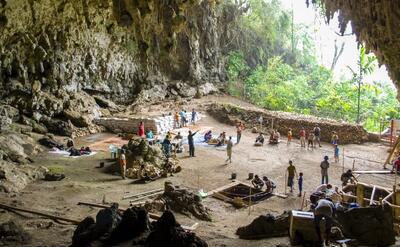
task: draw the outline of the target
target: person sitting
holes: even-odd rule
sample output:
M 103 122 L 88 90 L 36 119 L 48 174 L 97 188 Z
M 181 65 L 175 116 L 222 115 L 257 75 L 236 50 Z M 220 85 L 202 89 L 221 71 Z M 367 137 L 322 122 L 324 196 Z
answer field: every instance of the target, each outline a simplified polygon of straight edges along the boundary
M 67 148 L 69 149 L 73 147 L 74 147 L 74 143 L 72 139 L 68 139 L 67 144 Z
M 166 157 L 170 157 L 171 149 L 171 144 L 170 140 L 166 137 L 162 143 L 162 147 L 163 147 L 164 154 Z
M 280 136 L 279 132 L 278 132 L 274 130 L 271 133 L 269 143 L 272 144 L 278 144 Z
M 212 138 L 212 131 L 210 130 L 206 132 L 204 136 L 204 142 L 208 143 Z
M 153 134 L 152 130 L 149 129 L 146 134 L 146 138 L 150 140 L 154 138 L 154 134 Z
M 80 155 L 88 155 L 92 152 L 91 151 L 89 147 L 84 148 L 86 147 L 81 147 L 80 151 L 79 149 Z
M 221 146 L 225 145 L 226 137 L 226 132 L 222 132 L 218 138 L 218 140 L 217 138 L 218 142 L 216 146 Z
M 269 179 L 265 176 L 263 178 L 264 183 L 266 187 L 266 192 L 273 192 L 274 188 L 276 188 L 276 186 L 274 182 Z
M 178 134 L 173 138 L 176 140 L 182 140 L 183 138 L 183 137 L 179 131 Z
M 255 143 L 255 145 L 261 145 L 259 144 L 263 145 L 264 143 L 264 137 L 262 133 L 260 132 L 259 136 L 257 136 Z
M 264 187 L 264 182 L 260 179 L 258 175 L 255 175 L 254 179 L 252 181 L 252 185 L 257 189 L 262 189 L 263 185 Z
M 353 171 L 349 169 L 349 171 L 348 169 L 345 173 L 344 172 L 341 176 L 342 185 L 345 186 L 346 186 L 348 182 L 354 183 L 352 182 L 356 181 L 358 180 L 354 177 L 354 176 L 352 172 Z

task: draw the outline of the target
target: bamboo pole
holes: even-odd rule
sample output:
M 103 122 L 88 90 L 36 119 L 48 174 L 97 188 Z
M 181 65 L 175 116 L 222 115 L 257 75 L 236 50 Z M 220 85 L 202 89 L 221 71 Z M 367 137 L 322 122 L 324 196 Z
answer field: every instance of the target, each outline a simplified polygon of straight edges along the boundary
M 344 169 L 344 165 L 345 153 L 344 155 L 345 150 L 343 146 L 342 155 L 342 173 L 344 173 L 345 167 Z
M 304 192 L 302 200 L 301 206 L 300 210 L 301 208 L 301 212 L 303 209 L 305 200 L 306 192 Z
M 285 187 L 284 192 L 286 196 L 287 193 L 287 183 L 286 185 L 287 181 L 287 173 L 285 170 L 284 183 L 284 189 Z
M 75 224 L 76 225 L 80 223 L 80 221 L 63 217 L 53 215 L 38 211 L 21 208 L 11 206 L 3 204 L 0 203 L 0 208 L 2 208 L 6 210 L 15 211 L 19 211 L 33 214 L 45 217 L 51 219 L 55 220 L 59 220 Z

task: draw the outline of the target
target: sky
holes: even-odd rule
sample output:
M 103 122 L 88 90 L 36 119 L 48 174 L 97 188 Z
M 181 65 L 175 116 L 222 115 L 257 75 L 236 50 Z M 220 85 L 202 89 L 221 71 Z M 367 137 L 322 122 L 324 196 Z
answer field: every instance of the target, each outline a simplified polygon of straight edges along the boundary
M 346 78 L 351 78 L 352 74 L 346 66 L 349 66 L 355 70 L 357 69 L 357 61 L 359 53 L 355 35 L 344 36 L 340 36 L 335 33 L 339 32 L 337 16 L 330 21 L 329 25 L 325 23 L 325 20 L 315 11 L 311 5 L 308 9 L 304 0 L 281 0 L 283 6 L 291 11 L 293 3 L 294 17 L 294 23 L 301 23 L 306 25 L 313 29 L 314 37 L 316 43 L 317 53 L 320 62 L 329 68 L 331 65 L 334 52 L 334 45 L 336 39 L 338 44 L 345 43 L 343 54 L 341 56 L 338 61 L 334 71 L 335 78 L 340 78 L 343 76 Z M 377 81 L 381 81 L 391 82 L 385 67 L 384 65 L 377 68 L 373 74 L 365 78 L 365 82 Z M 345 33 L 351 33 L 351 28 L 349 24 Z

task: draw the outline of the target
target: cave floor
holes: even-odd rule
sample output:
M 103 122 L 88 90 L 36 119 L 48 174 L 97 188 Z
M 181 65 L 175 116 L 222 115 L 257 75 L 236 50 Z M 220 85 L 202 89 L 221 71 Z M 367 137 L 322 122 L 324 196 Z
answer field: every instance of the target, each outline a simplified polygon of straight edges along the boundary
M 233 163 L 225 165 L 226 150 L 213 147 L 196 146 L 196 157 L 189 159 L 187 151 L 179 156 L 183 170 L 175 176 L 145 184 L 132 184 L 130 179 L 122 180 L 119 176 L 106 173 L 104 168 L 95 168 L 105 159 L 109 158 L 109 153 L 100 151 L 93 156 L 74 159 L 41 153 L 35 159 L 35 165 L 51 167 L 55 167 L 65 173 L 67 179 L 57 182 L 38 181 L 26 187 L 21 193 L 2 198 L 2 202 L 80 220 L 89 215 L 95 216 L 99 209 L 76 205 L 80 201 L 101 203 L 105 195 L 106 202 L 118 202 L 123 207 L 128 207 L 130 201 L 121 199 L 128 192 L 137 193 L 163 187 L 164 181 L 169 180 L 178 185 L 195 190 L 202 189 L 209 191 L 230 183 L 231 172 L 237 173 L 237 180 L 246 181 L 249 172 L 272 178 L 277 184 L 277 192 L 284 193 L 284 173 L 289 159 L 293 160 L 298 172 L 304 172 L 304 189 L 308 196 L 320 182 L 320 170 L 319 165 L 324 155 L 329 155 L 333 161 L 333 148 L 328 143 L 322 143 L 323 147 L 309 150 L 300 147 L 299 140 L 294 140 L 289 146 L 284 139 L 279 145 L 258 147 L 253 146 L 256 135 L 245 129 L 241 142 L 233 147 Z M 289 244 L 289 238 L 277 238 L 262 240 L 239 240 L 235 234 L 237 228 L 248 224 L 259 215 L 269 213 L 281 213 L 285 210 L 300 208 L 301 198 L 297 197 L 297 190 L 286 199 L 274 196 L 251 207 L 252 208 L 236 209 L 231 205 L 210 197 L 203 201 L 205 205 L 212 210 L 213 222 L 204 222 L 178 214 L 176 214 L 179 224 L 188 225 L 199 222 L 196 233 L 211 246 L 274 246 L 278 244 Z M 28 246 L 69 246 L 71 239 L 75 226 L 57 223 L 50 220 L 30 215 L 22 215 L 1 211 L 0 220 L 14 219 L 22 224 L 33 236 L 33 242 Z M 381 144 L 366 143 L 362 145 L 345 145 L 345 168 L 351 168 L 354 160 L 356 170 L 380 170 L 387 155 L 388 147 Z M 235 127 L 222 124 L 207 115 L 198 124 L 198 126 L 211 126 L 214 133 L 226 131 L 228 136 L 236 134 Z M 393 175 L 362 175 L 358 179 L 363 182 L 372 183 L 391 188 L 394 181 Z M 340 186 L 340 176 L 342 172 L 342 159 L 340 163 L 330 163 L 329 178 L 332 184 Z M 89 145 L 97 141 L 112 137 L 112 134 L 103 133 L 81 138 L 76 141 L 78 146 Z

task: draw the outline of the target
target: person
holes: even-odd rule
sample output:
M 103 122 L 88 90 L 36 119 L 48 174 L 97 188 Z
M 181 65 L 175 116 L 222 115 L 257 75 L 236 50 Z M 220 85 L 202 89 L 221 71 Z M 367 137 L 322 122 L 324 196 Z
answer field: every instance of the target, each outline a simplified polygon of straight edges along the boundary
M 182 109 L 179 114 L 180 116 L 180 118 L 181 122 L 180 127 L 185 127 L 186 123 L 185 114 L 183 109 Z
M 356 181 L 357 181 L 357 180 L 353 174 L 351 169 L 348 170 L 341 175 L 341 179 L 343 187 L 344 186 L 346 186 L 349 181 L 351 182 Z
M 260 132 L 255 141 L 256 146 L 258 143 L 262 145 L 264 144 L 264 137 L 262 133 Z
M 328 199 L 321 199 L 318 201 L 316 206 L 314 210 L 314 222 L 319 242 L 322 243 L 322 240 L 320 228 L 320 223 L 324 218 L 325 220 L 325 227 L 324 227 L 326 234 L 325 245 L 329 247 L 329 239 L 333 221 L 333 217 L 335 213 L 335 207 L 333 203 L 330 198 L 326 198 Z
M 210 130 L 206 132 L 204 136 L 204 142 L 208 143 L 212 138 L 212 131 Z
M 121 151 L 120 160 L 120 172 L 123 179 L 125 179 L 126 169 L 126 158 L 125 153 L 122 149 Z
M 336 132 L 334 130 L 332 133 L 331 142 L 333 145 L 338 144 L 339 138 Z
M 168 140 L 172 140 L 172 135 L 170 131 L 167 131 L 166 137 Z
M 260 126 L 260 131 L 261 131 L 263 123 L 263 117 L 264 116 L 260 115 L 257 120 L 257 121 Z
M 236 127 L 237 129 L 237 139 L 236 143 L 237 145 L 240 141 L 242 133 L 242 131 L 244 128 L 244 126 L 242 122 L 239 122 Z
M 177 140 L 182 140 L 183 138 L 183 137 L 179 131 L 178 134 L 173 138 Z
M 392 171 L 393 174 L 396 170 L 397 173 L 400 173 L 400 156 L 398 156 L 397 159 L 396 158 L 393 162 Z
M 189 130 L 188 138 L 189 150 L 189 156 L 191 157 L 195 157 L 194 151 L 195 153 L 194 143 L 193 136 L 199 131 L 197 131 L 193 133 Z
M 154 134 L 153 134 L 152 130 L 149 129 L 146 134 L 146 138 L 151 140 L 152 139 L 154 138 Z
M 165 137 L 162 143 L 162 147 L 163 147 L 164 154 L 166 157 L 170 157 L 171 149 L 171 142 L 169 138 Z
M 192 109 L 191 119 L 191 123 L 193 123 L 195 125 L 196 120 L 197 116 L 197 111 L 196 113 L 195 109 Z
M 179 128 L 180 126 L 180 117 L 178 112 L 176 110 L 174 118 L 175 122 L 175 128 Z
M 253 182 L 251 182 L 254 187 L 254 188 L 258 189 L 262 189 L 263 185 L 264 187 L 264 182 L 260 179 L 258 175 L 255 175 L 254 179 L 251 181 Z
M 280 133 L 276 130 L 277 131 L 273 130 L 271 133 L 270 138 L 270 144 L 277 144 L 279 143 Z
M 305 127 L 302 127 L 299 133 L 300 139 L 301 147 L 306 147 L 305 142 L 306 132 L 304 128 Z
M 314 134 L 311 130 L 308 134 L 308 142 L 307 149 L 311 148 L 310 147 L 310 145 L 312 150 L 314 147 Z
M 221 146 L 225 145 L 226 136 L 226 132 L 222 132 L 218 138 L 218 142 L 216 146 Z
M 336 163 L 340 162 L 339 161 L 339 149 L 337 144 L 335 144 L 334 147 L 334 158 Z
M 289 160 L 289 166 L 287 168 L 288 178 L 287 182 L 287 186 L 290 187 L 290 192 L 293 192 L 293 183 L 295 175 L 296 175 L 297 178 L 297 172 L 292 160 Z
M 273 191 L 276 187 L 275 183 L 269 179 L 267 178 L 269 177 L 264 176 L 263 179 L 264 183 L 266 187 L 266 192 L 273 192 Z
M 299 192 L 298 196 L 301 197 L 302 193 L 303 185 L 303 174 L 301 171 L 299 174 L 298 182 Z
M 287 144 L 289 145 L 291 143 L 292 139 L 292 130 L 293 129 L 289 128 L 287 134 Z
M 319 126 L 317 124 L 316 128 L 315 126 L 313 131 L 314 133 L 315 146 L 318 142 L 320 148 L 321 146 L 322 148 L 320 141 L 321 130 Z
M 329 165 L 330 165 L 328 161 L 329 159 L 329 157 L 328 156 L 324 156 L 324 160 L 322 161 L 320 165 L 321 169 L 321 176 L 322 176 L 321 180 L 321 184 L 325 184 L 324 183 L 328 184 L 328 171 Z
M 183 151 L 182 145 L 182 141 L 183 137 L 179 131 L 178 134 L 172 139 L 176 141 L 174 143 L 175 151 L 178 153 L 182 153 Z
M 227 157 L 228 157 L 226 161 L 227 163 L 229 160 L 229 163 L 232 163 L 231 156 L 232 158 L 232 150 L 233 146 L 232 137 L 230 136 L 228 141 L 227 144 Z
M 185 126 L 186 127 L 188 122 L 187 113 L 185 109 L 183 112 L 183 126 Z
M 145 134 L 144 122 L 143 124 L 142 120 L 139 124 L 138 129 L 138 136 L 143 137 Z
M 67 144 L 67 148 L 69 149 L 73 147 L 74 147 L 74 143 L 72 139 L 68 139 Z

